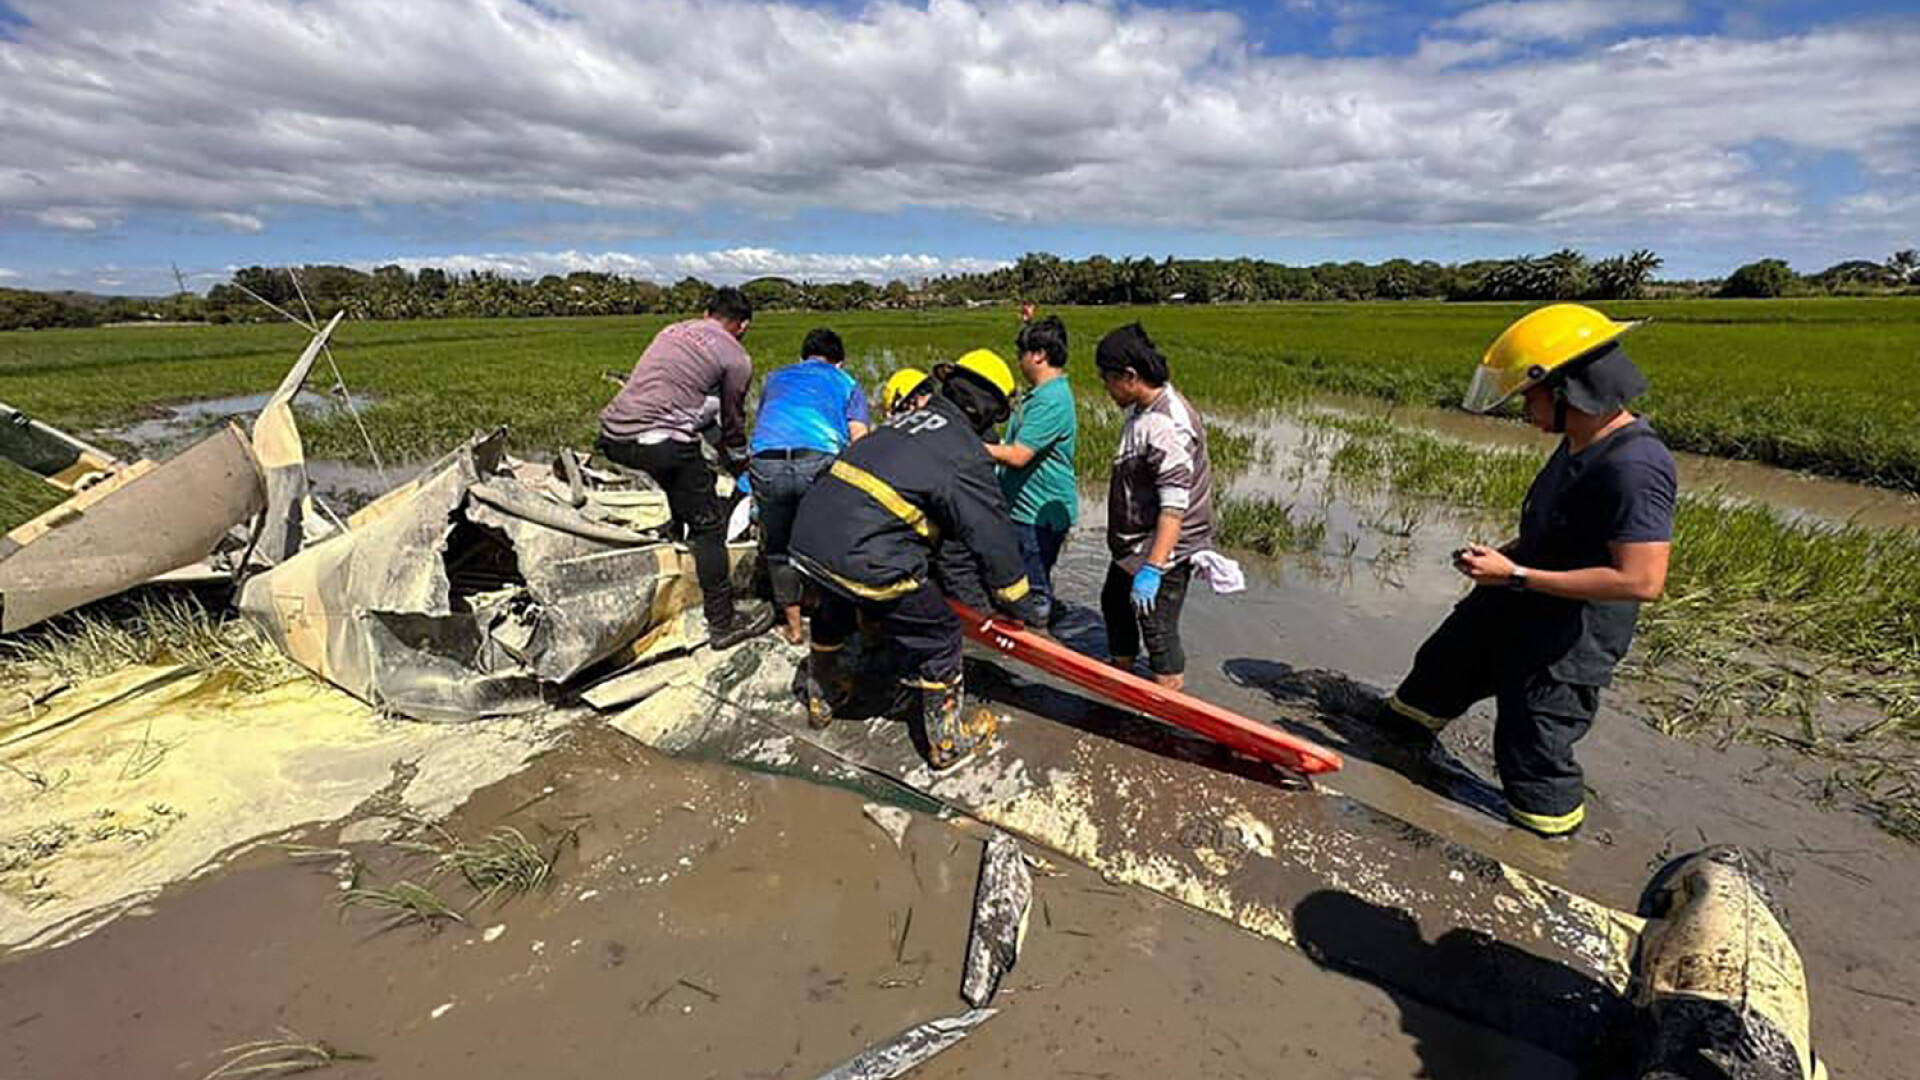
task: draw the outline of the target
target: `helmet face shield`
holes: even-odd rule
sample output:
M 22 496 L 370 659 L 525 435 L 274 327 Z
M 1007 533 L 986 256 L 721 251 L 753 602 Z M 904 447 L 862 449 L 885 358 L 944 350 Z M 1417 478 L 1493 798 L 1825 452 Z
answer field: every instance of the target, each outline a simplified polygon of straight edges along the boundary
M 1475 369 L 1474 376 L 1462 401 L 1462 407 L 1468 411 L 1480 414 L 1492 412 L 1511 397 L 1525 389 L 1530 382 L 1523 370 L 1492 368 L 1483 364 Z

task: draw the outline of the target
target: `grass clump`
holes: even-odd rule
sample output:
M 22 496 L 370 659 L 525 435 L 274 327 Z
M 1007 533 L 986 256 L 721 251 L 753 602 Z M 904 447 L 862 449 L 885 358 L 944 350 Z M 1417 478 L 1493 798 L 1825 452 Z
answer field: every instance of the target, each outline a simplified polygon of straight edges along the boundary
M 290 1029 L 280 1028 L 278 1037 L 239 1044 L 220 1051 L 228 1060 L 204 1076 L 202 1080 L 234 1080 L 245 1077 L 282 1076 L 323 1069 L 340 1062 L 370 1061 L 368 1056 L 337 1048 L 323 1041 L 308 1038 Z
M 340 902 L 343 907 L 365 907 L 385 914 L 388 918 L 387 929 L 415 923 L 431 927 L 443 922 L 464 923 L 464 917 L 430 888 L 405 880 L 386 887 L 358 886 L 342 892 Z
M 302 676 L 304 672 L 248 623 L 216 615 L 188 594 L 151 594 L 55 619 L 15 641 L 0 642 L 0 653 L 25 670 L 48 672 L 72 681 L 108 674 L 130 666 L 176 663 L 201 673 L 230 675 L 245 690 L 263 690 Z
M 479 896 L 477 904 L 503 896 L 525 893 L 547 885 L 552 881 L 555 862 L 563 845 L 577 836 L 575 831 L 564 832 L 551 850 L 542 852 L 517 829 L 508 826 L 497 829 L 477 842 L 456 842 L 441 853 L 438 871 L 456 871 Z
M 1223 493 L 1216 502 L 1215 538 L 1221 546 L 1247 550 L 1270 557 L 1293 553 L 1318 552 L 1326 542 L 1328 525 L 1325 515 L 1310 516 L 1300 513 L 1295 503 L 1269 497 L 1242 498 Z

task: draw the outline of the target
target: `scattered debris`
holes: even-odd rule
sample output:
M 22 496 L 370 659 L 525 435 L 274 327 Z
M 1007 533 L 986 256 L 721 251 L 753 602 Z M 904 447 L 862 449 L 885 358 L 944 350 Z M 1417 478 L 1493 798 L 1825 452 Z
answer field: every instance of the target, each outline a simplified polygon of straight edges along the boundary
M 504 933 L 506 929 L 506 924 L 497 924 L 485 929 L 482 934 L 482 940 L 486 943 L 492 943 L 500 938 Z
M 889 838 L 897 849 L 902 846 L 905 833 L 912 820 L 912 815 L 902 808 L 872 803 L 863 804 L 863 814 L 877 825 Z
M 978 1010 L 991 1000 L 1003 976 L 1015 966 L 1026 932 L 1032 904 L 1032 880 L 1017 841 L 1004 832 L 995 831 L 985 845 L 977 887 L 962 984 L 962 997 Z
M 608 678 L 584 691 L 580 697 L 589 705 L 598 711 L 612 711 L 645 701 L 691 671 L 693 665 L 685 658 L 664 661 Z
M 593 496 L 577 510 L 535 477 L 541 468 L 514 462 L 505 455 L 505 429 L 472 440 L 420 476 L 351 517 L 348 533 L 308 548 L 285 563 L 246 582 L 239 608 L 299 663 L 357 697 L 416 719 L 453 721 L 539 709 L 554 696 L 550 690 L 603 663 L 630 663 L 641 642 L 659 656 L 663 638 L 680 650 L 700 641 L 683 616 L 698 608 L 689 552 L 661 537 L 669 517 L 663 494 L 647 491 L 655 509 L 643 526 L 595 517 Z M 740 572 L 750 570 L 751 547 L 742 544 L 733 551 Z
M 1720 846 L 1677 859 L 1657 873 L 1643 894 L 1642 913 L 1651 918 L 1638 940 L 1629 997 L 1648 1017 L 1642 1064 L 1651 1076 L 1686 1071 L 1686 1063 L 1709 1060 L 1741 1063 L 1735 1075 L 1753 1080 L 1814 1080 L 1827 1074 L 1812 1048 L 1808 995 L 1804 967 L 1750 855 L 1740 848 Z
M 893 1080 L 956 1044 L 980 1024 L 995 1015 L 998 1010 L 987 1008 L 974 1008 L 964 1013 L 926 1022 L 909 1029 L 888 1041 L 868 1048 L 847 1062 L 821 1075 L 819 1080 Z
M 447 1002 L 433 1008 L 430 1013 L 430 1019 L 437 1020 L 441 1018 L 455 1007 L 455 1002 Z

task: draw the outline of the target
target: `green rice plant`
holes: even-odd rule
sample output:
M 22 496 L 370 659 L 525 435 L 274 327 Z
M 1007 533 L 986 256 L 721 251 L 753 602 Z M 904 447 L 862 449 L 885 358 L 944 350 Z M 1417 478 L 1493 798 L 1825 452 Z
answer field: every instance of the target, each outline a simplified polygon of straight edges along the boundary
M 386 914 L 388 918 L 387 929 L 411 923 L 433 926 L 442 921 L 464 923 L 464 917 L 430 889 L 403 879 L 390 887 L 355 887 L 342 892 L 340 900 L 342 907 L 367 907 Z
M 310 1039 L 284 1026 L 276 1038 L 248 1042 L 225 1048 L 220 1052 L 228 1058 L 225 1062 L 204 1076 L 202 1080 L 235 1080 L 242 1077 L 281 1076 L 323 1069 L 340 1062 L 370 1061 L 368 1056 L 337 1048 L 323 1041 Z
M 46 482 L 40 476 L 0 458 L 0 535 L 58 505 L 67 497 L 66 493 Z
M 1229 494 L 1220 496 L 1216 502 L 1216 538 L 1222 546 L 1252 551 L 1269 557 L 1292 553 L 1318 552 L 1326 542 L 1327 522 L 1324 516 L 1308 517 L 1298 513 L 1294 503 L 1267 497 L 1240 498 Z

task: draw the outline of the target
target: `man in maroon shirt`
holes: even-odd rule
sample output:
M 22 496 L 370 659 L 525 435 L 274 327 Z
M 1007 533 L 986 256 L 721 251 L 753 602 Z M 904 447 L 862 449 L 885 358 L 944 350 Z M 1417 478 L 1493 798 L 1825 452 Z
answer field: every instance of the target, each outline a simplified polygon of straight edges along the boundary
M 710 395 L 720 402 L 721 449 L 727 469 L 738 478 L 748 461 L 745 401 L 752 374 L 751 360 L 740 343 L 752 319 L 751 305 L 739 289 L 724 287 L 715 291 L 702 318 L 675 323 L 659 331 L 640 358 L 622 389 L 601 413 L 598 448 L 607 458 L 650 475 L 666 494 L 674 522 L 684 529 L 693 552 L 712 646 L 721 650 L 772 628 L 773 610 L 764 602 L 736 611 L 724 538 L 727 511 L 716 493 L 716 476 L 700 451 L 701 408 Z

